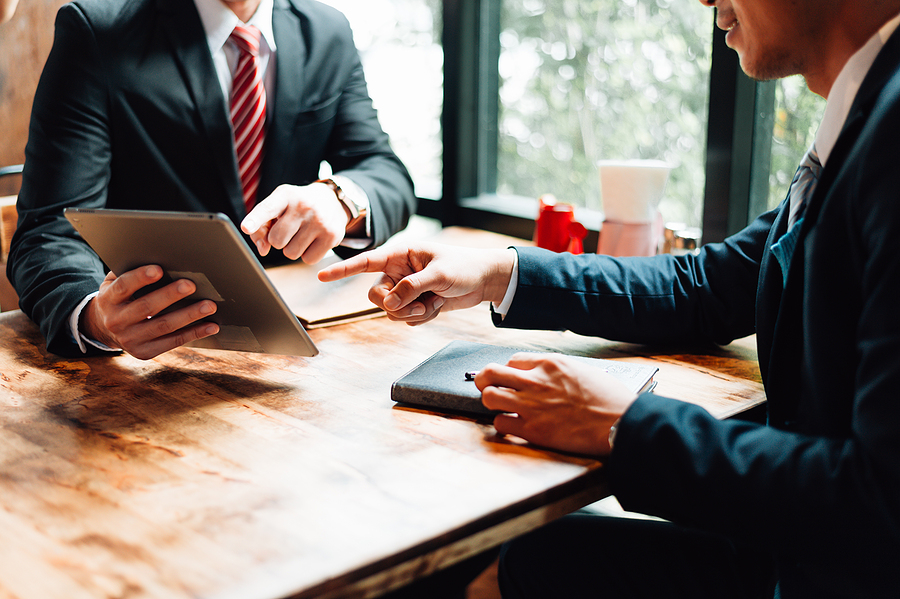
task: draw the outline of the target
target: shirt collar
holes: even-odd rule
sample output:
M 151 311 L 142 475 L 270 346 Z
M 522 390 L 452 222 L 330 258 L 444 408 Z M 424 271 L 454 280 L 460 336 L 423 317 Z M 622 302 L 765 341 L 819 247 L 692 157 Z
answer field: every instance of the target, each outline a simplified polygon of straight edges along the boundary
M 900 24 L 900 14 L 889 21 L 860 49 L 849 59 L 839 74 L 830 91 L 823 119 L 817 131 L 815 145 L 821 164 L 824 166 L 839 136 L 861 84 L 884 45 Z
M 228 40 L 235 27 L 243 24 L 231 10 L 220 0 L 194 0 L 200 16 L 207 38 L 211 53 L 219 52 Z M 260 31 L 263 39 L 273 54 L 276 49 L 272 23 L 273 7 L 273 0 L 261 0 L 259 7 L 251 18 L 246 24 L 256 26 Z

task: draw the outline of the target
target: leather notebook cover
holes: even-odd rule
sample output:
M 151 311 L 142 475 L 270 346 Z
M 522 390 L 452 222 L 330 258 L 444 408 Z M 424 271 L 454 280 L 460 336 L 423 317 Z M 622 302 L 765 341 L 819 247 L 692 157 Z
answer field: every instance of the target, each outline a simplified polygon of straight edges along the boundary
M 450 343 L 393 383 L 391 390 L 391 399 L 396 402 L 426 407 L 430 409 L 455 411 L 479 415 L 490 415 L 497 412 L 486 409 L 481 402 L 481 394 L 473 381 L 466 379 L 466 372 L 479 370 L 490 363 L 505 364 L 513 354 L 529 350 L 456 340 Z M 635 393 L 651 389 L 654 384 L 653 377 L 658 369 L 652 366 L 594 358 L 571 356 L 603 369 L 620 380 Z

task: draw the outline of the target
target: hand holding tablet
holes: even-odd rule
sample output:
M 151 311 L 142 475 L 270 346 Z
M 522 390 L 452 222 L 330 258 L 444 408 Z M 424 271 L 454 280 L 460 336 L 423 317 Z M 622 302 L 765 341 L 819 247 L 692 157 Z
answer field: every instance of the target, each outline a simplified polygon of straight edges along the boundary
M 65 210 L 65 216 L 111 270 L 118 275 L 134 279 L 144 276 L 146 280 L 126 280 L 122 285 L 123 289 L 139 289 L 137 295 L 152 294 L 153 305 L 172 305 L 154 316 L 164 315 L 175 324 L 188 325 L 213 303 L 215 310 L 199 322 L 214 323 L 220 330 L 210 337 L 188 340 L 186 346 L 304 356 L 316 355 L 317 349 L 297 318 L 287 306 L 231 221 L 223 214 L 69 208 Z M 134 270 L 147 265 L 158 265 L 162 270 L 158 279 L 146 269 Z M 175 282 L 190 281 L 188 285 Z

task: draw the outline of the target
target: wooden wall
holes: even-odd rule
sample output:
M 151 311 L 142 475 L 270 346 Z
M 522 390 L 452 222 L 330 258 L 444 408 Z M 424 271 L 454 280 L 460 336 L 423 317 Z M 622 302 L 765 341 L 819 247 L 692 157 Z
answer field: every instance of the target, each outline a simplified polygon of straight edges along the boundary
M 0 24 L 0 166 L 23 163 L 32 101 L 39 76 L 51 47 L 53 38 L 53 29 L 56 13 L 65 0 L 20 0 L 15 14 L 11 20 L 4 24 Z M 19 185 L 18 176 L 6 181 L 0 179 L 0 196 L 16 193 Z

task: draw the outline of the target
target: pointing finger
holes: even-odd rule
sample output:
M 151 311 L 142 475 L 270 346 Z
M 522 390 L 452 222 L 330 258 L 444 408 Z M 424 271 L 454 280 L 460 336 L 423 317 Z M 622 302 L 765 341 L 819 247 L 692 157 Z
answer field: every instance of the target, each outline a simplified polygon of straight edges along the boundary
M 268 198 L 256 204 L 241 223 L 241 229 L 245 234 L 252 235 L 269 222 L 276 219 L 282 215 L 288 205 L 287 199 L 277 189 Z M 268 232 L 268 226 L 265 231 Z
M 402 250 L 381 249 L 369 251 L 327 267 L 318 272 L 318 280 L 325 282 L 334 281 L 358 274 L 370 272 L 384 272 L 391 262 L 398 259 L 406 260 L 406 252 Z

